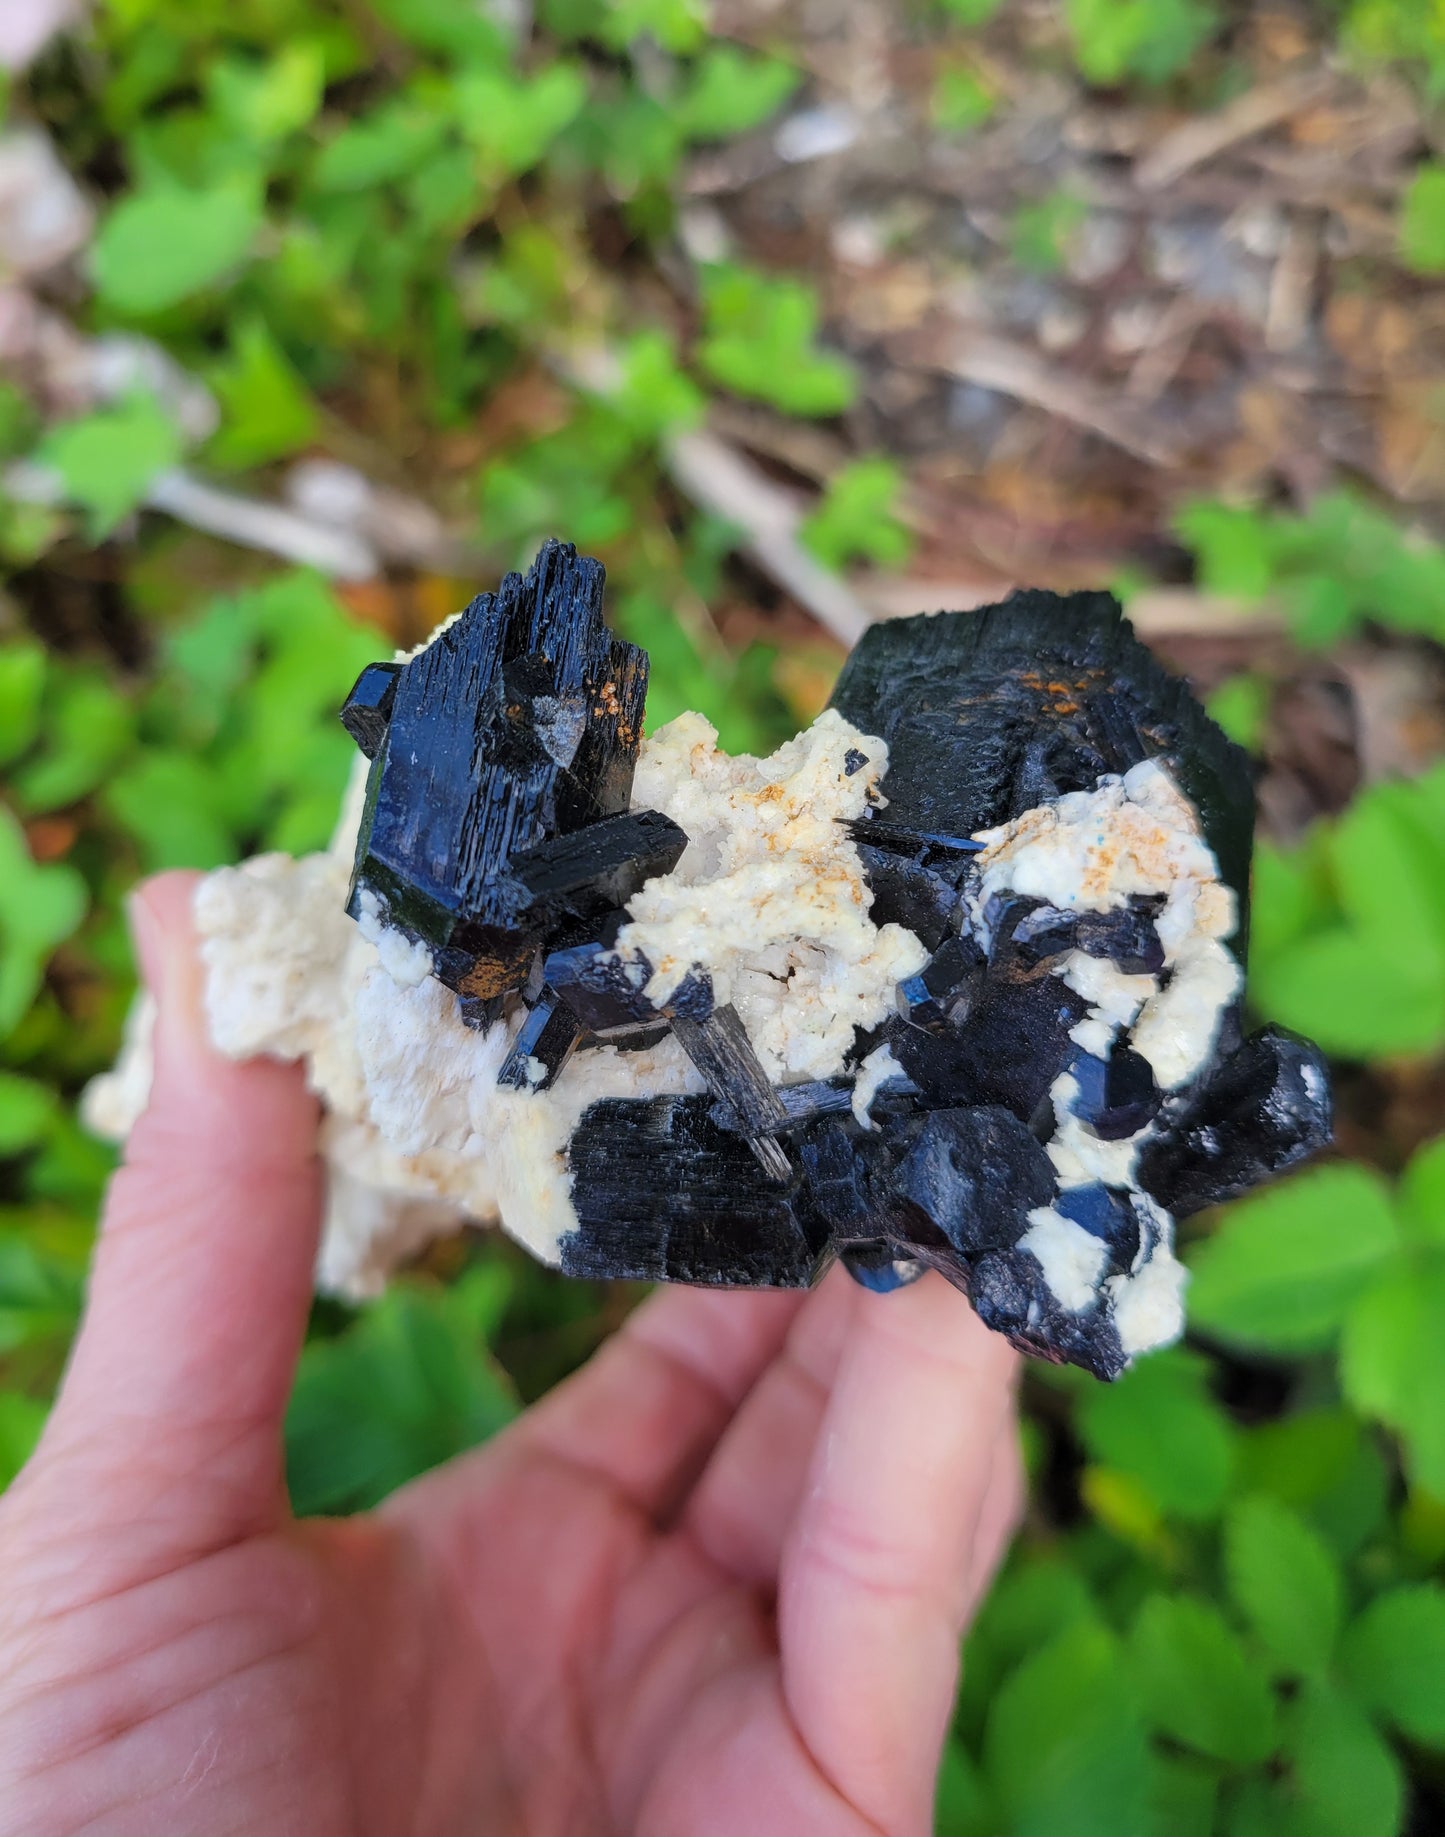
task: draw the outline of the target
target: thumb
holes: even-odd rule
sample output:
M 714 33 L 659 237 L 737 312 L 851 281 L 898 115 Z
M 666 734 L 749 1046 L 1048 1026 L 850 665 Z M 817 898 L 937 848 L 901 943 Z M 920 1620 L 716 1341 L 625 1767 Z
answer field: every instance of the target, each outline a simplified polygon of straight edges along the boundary
M 136 1125 L 105 1205 L 86 1312 L 46 1443 L 47 1453 L 80 1446 L 91 1483 L 121 1488 L 150 1531 L 216 1547 L 284 1514 L 281 1424 L 305 1327 L 320 1213 L 321 1177 L 316 1152 L 317 1111 L 298 1067 L 260 1060 L 240 1065 L 221 1057 L 208 1043 L 202 1003 L 203 975 L 190 916 L 196 876 L 176 873 L 151 880 L 133 898 L 131 916 L 146 983 L 157 1005 L 154 1077 L 148 1109 Z

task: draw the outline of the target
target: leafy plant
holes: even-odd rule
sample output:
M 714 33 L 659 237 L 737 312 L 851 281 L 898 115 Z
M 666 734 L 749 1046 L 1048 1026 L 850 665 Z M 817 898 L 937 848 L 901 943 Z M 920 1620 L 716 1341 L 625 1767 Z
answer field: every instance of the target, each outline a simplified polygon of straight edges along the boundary
M 1294 635 L 1304 645 L 1321 646 L 1340 641 L 1369 621 L 1437 637 L 1445 635 L 1445 550 L 1405 528 L 1356 494 L 1340 491 L 1320 495 L 1302 517 L 1205 500 L 1187 506 L 1176 516 L 1176 529 L 1195 554 L 1199 581 L 1208 591 L 1252 601 L 1274 595 L 1288 614 Z
M 703 371 L 727 389 L 766 401 L 788 413 L 813 416 L 836 414 L 851 403 L 857 386 L 852 368 L 840 357 L 815 347 L 819 310 L 811 290 L 801 282 L 730 264 L 720 264 L 703 275 L 705 330 L 697 351 Z
M 1433 163 L 1421 167 L 1414 176 L 1404 198 L 1400 229 L 1401 251 L 1407 263 L 1421 273 L 1436 273 L 1445 270 L 1445 165 Z
M 854 460 L 830 479 L 821 504 L 805 521 L 801 531 L 804 542 L 818 558 L 836 569 L 851 560 L 865 558 L 887 567 L 897 567 L 907 559 L 912 543 L 906 527 L 898 520 L 897 509 L 904 482 L 900 468 L 889 459 L 879 456 Z
M 1080 70 L 1091 83 L 1112 86 L 1134 76 L 1148 83 L 1162 83 L 1181 71 L 1216 29 L 1218 15 L 1205 0 L 1066 0 L 1065 12 Z

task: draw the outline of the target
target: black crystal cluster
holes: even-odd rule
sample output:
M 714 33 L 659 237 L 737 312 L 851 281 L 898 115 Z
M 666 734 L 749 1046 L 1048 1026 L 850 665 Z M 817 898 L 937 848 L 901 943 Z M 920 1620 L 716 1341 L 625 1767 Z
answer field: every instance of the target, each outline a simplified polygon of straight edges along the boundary
M 1249 763 L 1137 641 L 1109 595 L 1023 592 L 985 611 L 898 620 L 871 629 L 846 664 L 832 703 L 858 730 L 887 740 L 886 807 L 848 826 L 872 889 L 874 921 L 905 925 L 930 953 L 924 969 L 898 986 L 896 1015 L 857 1043 L 844 1076 L 773 1087 L 734 1008 L 716 1001 L 706 965 L 698 964 L 661 1007 L 646 996 L 651 967 L 614 950 L 630 897 L 678 862 L 687 838 L 665 815 L 628 809 L 645 697 L 646 656 L 602 623 L 602 568 L 567 545 L 548 543 L 529 572 L 478 598 L 417 657 L 364 671 L 342 717 L 372 764 L 348 908 L 423 942 L 473 1025 L 526 1009 L 499 1079 L 520 1090 L 546 1088 L 580 1047 L 649 1045 L 670 1031 L 703 1077 L 705 1094 L 595 1101 L 568 1146 L 576 1227 L 559 1248 L 570 1273 L 722 1285 L 806 1286 L 837 1256 L 864 1285 L 885 1290 L 932 1266 L 970 1293 L 981 1318 L 1030 1352 L 1114 1377 L 1128 1361 L 1103 1285 L 1144 1268 L 1175 1219 L 1238 1193 L 1322 1147 L 1331 1132 L 1327 1083 L 1316 1048 L 1274 1028 L 1245 1039 L 1237 1000 L 1226 1009 L 1199 1075 L 1166 1094 L 1122 1031 L 1101 1058 L 1072 1039 L 1089 1005 L 1056 971 L 1072 952 L 1104 959 L 1126 974 L 1168 978 L 1153 897 L 1102 914 L 995 896 L 982 930 L 968 922 L 979 833 L 1155 758 L 1190 800 L 1241 913 L 1233 948 L 1243 952 L 1254 803 Z M 1129 1186 L 1061 1184 L 1047 1146 L 1057 1123 L 1049 1093 L 1066 1071 L 1078 1086 L 1072 1115 L 1102 1142 L 1142 1137 Z M 1065 1305 L 1022 1240 L 1041 1206 L 1102 1244 L 1098 1293 L 1090 1305 Z M 866 1123 L 853 1115 L 853 1071 L 882 1046 L 892 1053 Z

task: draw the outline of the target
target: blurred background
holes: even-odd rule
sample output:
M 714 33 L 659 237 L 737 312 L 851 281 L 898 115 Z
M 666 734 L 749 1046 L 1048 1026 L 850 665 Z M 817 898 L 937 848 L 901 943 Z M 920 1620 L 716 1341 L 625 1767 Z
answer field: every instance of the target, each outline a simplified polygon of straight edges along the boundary
M 141 873 L 324 843 L 353 750 L 334 713 L 360 664 L 419 637 L 553 533 L 606 560 L 613 623 L 652 652 L 651 725 L 699 707 L 733 750 L 768 751 L 820 708 L 846 648 L 871 618 L 988 602 L 1015 584 L 1115 586 L 1146 637 L 1259 760 L 1261 813 L 1251 965 L 1255 1012 L 1316 1035 L 1338 1059 L 1338 1156 L 1189 1229 L 1191 1336 L 1112 1387 L 1035 1366 L 1024 1387 L 1032 1494 L 1025 1531 L 973 1634 L 939 1801 L 943 1833 L 1361 1836 L 1445 1829 L 1445 872 L 1445 11 L 1437 0 L 536 0 L 3 0 L 0 14 L 0 1034 L 0 1482 L 14 1473 L 39 1429 L 75 1323 L 96 1205 L 112 1158 L 75 1121 L 76 1094 L 113 1057 L 134 983 L 119 902 Z M 637 1296 L 550 1277 L 492 1232 L 449 1242 L 368 1310 L 319 1303 L 290 1418 L 290 1472 L 300 1510 L 349 1511 L 491 1431 L 593 1349 Z

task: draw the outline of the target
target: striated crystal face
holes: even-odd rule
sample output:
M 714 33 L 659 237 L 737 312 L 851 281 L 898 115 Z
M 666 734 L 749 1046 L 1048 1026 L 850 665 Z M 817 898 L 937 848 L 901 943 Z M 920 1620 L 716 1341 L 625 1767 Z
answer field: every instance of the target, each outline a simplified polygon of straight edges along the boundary
M 721 1285 L 804 1286 L 838 1256 L 863 1285 L 884 1292 L 934 1267 L 969 1293 L 981 1318 L 1029 1352 L 1109 1376 L 1181 1331 L 1183 1272 L 1173 1255 L 1173 1221 L 1296 1163 L 1330 1138 L 1329 1092 L 1317 1050 L 1273 1028 L 1245 1039 L 1240 1018 L 1254 798 L 1249 763 L 1134 637 L 1109 595 L 1024 592 L 981 612 L 895 620 L 870 631 L 846 664 L 828 713 L 770 760 L 727 760 L 697 717 L 681 717 L 638 764 L 647 659 L 603 625 L 601 566 L 550 542 L 525 577 L 511 575 L 409 660 L 364 671 L 342 717 L 371 764 L 348 907 L 382 954 L 455 990 L 461 1020 L 501 1042 L 491 1059 L 514 1134 L 533 1106 L 554 1123 L 588 1053 L 608 1054 L 607 1094 L 626 1087 L 618 1054 L 650 1068 L 639 1095 L 603 1094 L 565 1113 L 563 1219 L 545 1248 L 570 1273 Z

